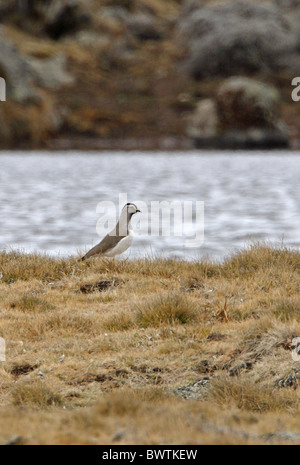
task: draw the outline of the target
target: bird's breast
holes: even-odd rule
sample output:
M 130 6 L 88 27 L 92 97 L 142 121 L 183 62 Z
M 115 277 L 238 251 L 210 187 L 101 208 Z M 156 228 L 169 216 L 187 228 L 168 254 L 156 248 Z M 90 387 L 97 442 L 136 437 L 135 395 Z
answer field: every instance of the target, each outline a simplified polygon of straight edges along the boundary
M 128 235 L 119 241 L 117 245 L 112 249 L 111 249 L 104 254 L 105 256 L 109 257 L 113 257 L 117 255 L 119 255 L 126 251 L 131 245 L 133 241 L 133 235 L 131 231 L 130 231 Z

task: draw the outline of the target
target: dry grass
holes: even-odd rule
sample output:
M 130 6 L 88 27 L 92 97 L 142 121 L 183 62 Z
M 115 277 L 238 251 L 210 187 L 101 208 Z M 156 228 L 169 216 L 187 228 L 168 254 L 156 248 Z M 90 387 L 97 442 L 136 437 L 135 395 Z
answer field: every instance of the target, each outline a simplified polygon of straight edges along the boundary
M 227 376 L 216 380 L 212 384 L 209 394 L 209 398 L 212 402 L 216 402 L 220 405 L 227 406 L 232 404 L 239 409 L 254 412 L 258 412 L 262 413 L 270 411 L 275 412 L 287 412 L 297 406 L 298 398 L 296 391 L 288 391 L 286 394 L 281 391 L 278 392 L 274 387 L 266 385 L 261 385 L 248 378 L 241 380 L 237 380 Z
M 22 385 L 18 385 L 13 388 L 12 393 L 12 400 L 13 404 L 23 407 L 27 405 L 37 407 L 43 409 L 52 406 L 57 406 L 62 405 L 62 401 L 61 397 L 57 394 L 52 392 L 51 388 L 50 388 L 40 381 L 36 381 L 33 383 L 25 383 Z
M 12 252 L 0 254 L 0 336 L 6 339 L 6 362 L 0 362 L 0 442 L 6 443 L 11 436 L 20 435 L 23 443 L 56 444 L 138 444 L 199 443 L 230 444 L 299 443 L 299 422 L 298 365 L 292 360 L 293 339 L 300 336 L 300 254 L 284 248 L 276 249 L 263 245 L 256 245 L 227 259 L 221 265 L 207 261 L 190 263 L 181 261 L 160 259 L 120 260 L 91 260 L 83 264 L 75 258 L 66 260 Z M 204 377 L 209 377 L 209 383 L 197 400 L 183 399 L 175 389 L 197 382 Z M 96 284 L 104 280 L 123 284 L 110 286 L 99 292 Z
M 25 312 L 28 311 L 39 311 L 43 312 L 49 310 L 53 310 L 54 306 L 42 299 L 33 295 L 27 295 L 25 294 L 20 297 L 16 299 L 15 299 L 11 302 L 10 307 L 13 309 L 18 309 Z
M 139 305 L 136 319 L 139 326 L 142 327 L 158 327 L 163 325 L 186 324 L 196 319 L 196 312 L 195 305 L 189 301 L 188 296 L 177 294 L 172 294 L 170 295 L 159 295 L 152 298 L 142 305 Z

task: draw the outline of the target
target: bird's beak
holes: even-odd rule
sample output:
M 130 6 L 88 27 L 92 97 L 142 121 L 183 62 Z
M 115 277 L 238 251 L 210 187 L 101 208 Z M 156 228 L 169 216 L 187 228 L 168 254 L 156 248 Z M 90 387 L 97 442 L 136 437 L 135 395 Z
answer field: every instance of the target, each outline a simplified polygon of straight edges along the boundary
M 136 213 L 140 212 L 140 213 L 142 212 L 138 209 L 137 208 Z

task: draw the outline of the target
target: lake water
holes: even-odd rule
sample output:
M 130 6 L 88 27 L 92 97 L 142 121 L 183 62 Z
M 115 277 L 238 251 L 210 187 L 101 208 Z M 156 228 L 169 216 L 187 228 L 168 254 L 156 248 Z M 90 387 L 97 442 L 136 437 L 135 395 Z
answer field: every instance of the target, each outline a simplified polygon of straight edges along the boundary
M 0 152 L 0 250 L 21 249 L 25 251 L 35 251 L 64 256 L 86 251 L 101 239 L 96 231 L 96 224 L 102 216 L 96 209 L 99 202 L 107 201 L 114 202 L 118 208 L 119 193 L 127 193 L 128 200 L 137 204 L 144 201 L 149 210 L 143 212 L 135 223 L 137 234 L 133 245 L 127 254 L 130 258 L 156 255 L 184 257 L 188 259 L 209 256 L 218 260 L 253 241 L 260 240 L 295 247 L 300 247 L 300 158 L 296 152 L 258 153 L 196 152 L 158 152 L 148 153 L 112 152 L 90 153 L 70 152 L 40 153 Z M 149 236 L 149 222 L 158 225 L 159 217 L 150 214 L 151 201 L 176 201 L 185 206 L 184 202 L 204 202 L 204 241 L 201 246 L 187 247 L 186 236 Z M 186 233 L 198 232 L 201 237 L 202 221 L 196 223 L 195 215 L 186 214 L 184 225 Z M 114 209 L 108 209 L 109 218 L 114 218 Z

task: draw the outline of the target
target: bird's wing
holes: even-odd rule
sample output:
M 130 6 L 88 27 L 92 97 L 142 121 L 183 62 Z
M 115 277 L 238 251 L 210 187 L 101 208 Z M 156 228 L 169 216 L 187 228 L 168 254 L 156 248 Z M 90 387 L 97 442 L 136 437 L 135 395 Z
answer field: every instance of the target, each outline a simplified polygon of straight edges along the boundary
M 101 242 L 90 250 L 81 260 L 85 260 L 95 255 L 103 254 L 114 248 L 125 236 L 121 236 L 111 235 L 107 234 Z

